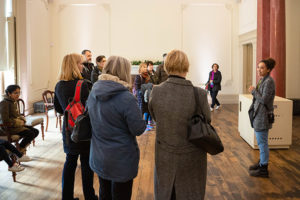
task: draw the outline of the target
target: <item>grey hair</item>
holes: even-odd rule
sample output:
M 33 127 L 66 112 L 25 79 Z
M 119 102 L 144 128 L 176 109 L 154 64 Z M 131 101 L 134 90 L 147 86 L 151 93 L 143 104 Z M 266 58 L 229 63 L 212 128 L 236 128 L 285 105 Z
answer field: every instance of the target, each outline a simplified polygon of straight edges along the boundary
M 110 56 L 106 62 L 106 63 L 103 70 L 103 74 L 111 74 L 111 75 L 119 77 L 120 79 L 130 84 L 131 82 L 131 65 L 129 61 L 125 58 L 118 56 Z

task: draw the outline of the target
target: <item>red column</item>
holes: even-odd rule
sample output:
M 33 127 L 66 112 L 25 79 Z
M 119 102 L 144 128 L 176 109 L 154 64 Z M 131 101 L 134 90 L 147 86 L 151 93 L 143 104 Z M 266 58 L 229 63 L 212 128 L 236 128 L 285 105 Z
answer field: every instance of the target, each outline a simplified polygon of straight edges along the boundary
M 257 0 L 257 56 L 256 54 L 257 64 L 261 60 L 270 57 L 274 58 L 276 61 L 276 65 L 271 74 L 275 81 L 276 87 L 276 95 L 278 96 L 285 97 L 286 87 L 286 53 L 285 26 L 285 0 Z M 256 73 L 256 81 L 258 81 L 259 77 Z
M 271 0 L 270 3 L 270 56 L 276 60 L 276 65 L 271 74 L 275 81 L 276 87 L 276 95 L 282 97 L 286 97 L 286 48 L 285 25 L 285 0 Z
M 256 65 L 258 65 L 259 61 L 266 58 L 270 57 L 270 0 L 258 0 L 257 3 L 257 50 L 256 61 Z M 259 76 L 256 72 L 256 81 L 260 80 L 259 79 Z

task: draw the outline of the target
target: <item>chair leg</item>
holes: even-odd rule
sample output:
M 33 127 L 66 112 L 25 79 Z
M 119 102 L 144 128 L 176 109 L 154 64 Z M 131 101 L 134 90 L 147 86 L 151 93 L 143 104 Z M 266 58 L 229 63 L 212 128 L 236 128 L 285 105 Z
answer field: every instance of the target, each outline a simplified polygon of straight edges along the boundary
M 42 121 L 41 125 L 42 139 L 43 141 L 44 139 L 44 123 Z
M 16 172 L 12 172 L 13 181 L 16 182 Z
M 56 129 L 58 125 L 58 117 L 56 115 Z
M 62 116 L 59 116 L 59 120 L 60 132 L 62 132 L 62 126 L 61 123 L 62 125 L 61 117 Z
M 35 146 L 35 139 L 33 139 L 33 140 L 32 143 L 33 141 L 33 146 Z
M 46 133 L 48 129 L 48 122 L 49 118 L 47 113 L 46 116 Z

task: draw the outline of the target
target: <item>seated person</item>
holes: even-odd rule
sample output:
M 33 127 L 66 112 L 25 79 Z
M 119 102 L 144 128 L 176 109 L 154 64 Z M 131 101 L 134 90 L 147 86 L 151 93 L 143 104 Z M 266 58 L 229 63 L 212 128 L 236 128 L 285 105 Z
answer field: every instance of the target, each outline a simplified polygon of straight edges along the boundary
M 4 99 L 0 102 L 0 123 L 5 124 L 3 125 L 7 126 L 7 131 L 9 131 L 11 135 L 19 135 L 22 139 L 19 150 L 22 152 L 26 152 L 26 147 L 38 136 L 39 132 L 38 130 L 30 126 L 26 126 L 25 123 L 26 121 L 24 117 L 19 113 L 17 100 L 19 99 L 20 93 L 20 86 L 16 85 L 10 85 L 5 89 L 6 95 L 4 95 Z M 4 135 L 6 133 L 0 130 L 0 135 Z
M 8 150 L 12 153 L 13 153 L 18 157 L 18 161 L 21 162 L 26 162 L 31 161 L 31 158 L 25 155 L 24 155 L 15 148 L 12 144 L 7 141 L 0 139 L 0 159 L 2 159 L 7 163 L 9 167 L 8 170 L 14 172 L 24 171 L 24 167 L 20 165 L 16 162 L 13 162 L 10 158 L 6 150 Z

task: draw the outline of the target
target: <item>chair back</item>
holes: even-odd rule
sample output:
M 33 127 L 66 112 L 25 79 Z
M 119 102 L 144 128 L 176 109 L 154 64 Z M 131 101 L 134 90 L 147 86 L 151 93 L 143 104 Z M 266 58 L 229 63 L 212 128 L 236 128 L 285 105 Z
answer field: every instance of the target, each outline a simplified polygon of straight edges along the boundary
M 25 117 L 25 102 L 21 99 L 19 98 L 17 101 L 17 105 L 20 116 L 21 115 Z
M 42 95 L 44 103 L 45 108 L 45 112 L 49 112 L 48 111 L 54 108 L 54 92 L 49 90 L 45 90 L 47 91 L 44 91 Z

